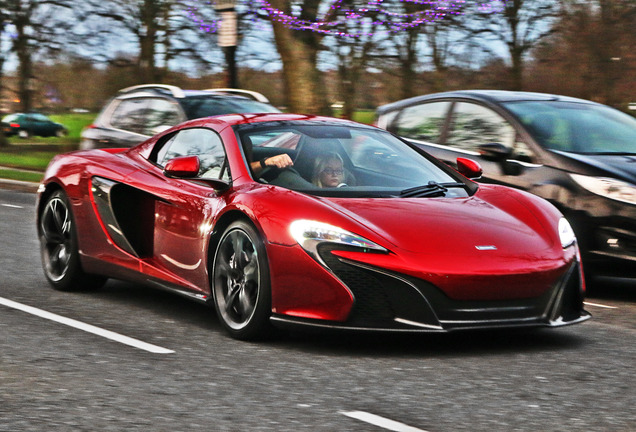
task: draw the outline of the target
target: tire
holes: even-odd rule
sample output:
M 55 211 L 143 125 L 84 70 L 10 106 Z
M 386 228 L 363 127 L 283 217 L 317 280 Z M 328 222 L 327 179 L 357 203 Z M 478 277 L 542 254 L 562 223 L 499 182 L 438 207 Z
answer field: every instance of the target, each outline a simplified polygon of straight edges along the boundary
M 63 191 L 56 191 L 48 198 L 42 208 L 39 218 L 38 230 L 43 270 L 48 281 L 53 288 L 62 291 L 71 291 L 92 289 L 101 287 L 106 281 L 105 277 L 87 274 L 82 270 L 78 250 L 77 233 L 75 227 L 75 222 L 68 199 Z
M 254 227 L 245 221 L 236 221 L 225 230 L 218 244 L 214 257 L 211 288 L 213 295 L 215 308 L 220 321 L 225 330 L 234 338 L 244 340 L 251 340 L 263 338 L 271 334 L 272 328 L 269 320 L 271 313 L 271 293 L 268 264 L 265 246 L 260 236 Z
M 63 137 L 67 135 L 68 134 L 67 130 L 63 129 L 59 129 L 55 132 L 55 136 L 59 138 L 59 137 Z
M 31 135 L 29 131 L 23 129 L 18 132 L 18 136 L 23 139 L 31 138 L 30 137 Z

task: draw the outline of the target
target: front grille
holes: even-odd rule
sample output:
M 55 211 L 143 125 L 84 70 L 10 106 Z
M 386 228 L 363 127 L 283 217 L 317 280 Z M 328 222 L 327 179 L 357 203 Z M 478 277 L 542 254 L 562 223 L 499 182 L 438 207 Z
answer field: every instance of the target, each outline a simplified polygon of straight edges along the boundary
M 321 257 L 330 269 L 350 290 L 354 297 L 354 306 L 346 325 L 356 326 L 394 328 L 406 327 L 394 320 L 397 318 L 432 326 L 439 326 L 439 323 L 425 298 L 412 284 L 393 276 L 374 270 L 364 268 L 344 262 L 332 254 L 333 246 L 329 245 L 321 245 L 318 250 Z
M 451 299 L 444 292 L 434 285 L 424 280 L 397 274 L 340 259 L 330 252 L 336 248 L 330 245 L 323 245 L 318 248 L 320 256 L 330 269 L 350 290 L 354 297 L 354 305 L 346 326 L 352 326 L 395 329 L 414 329 L 412 325 L 447 330 L 453 329 L 523 325 L 549 325 L 555 322 L 567 323 L 579 319 L 582 315 L 582 295 L 579 263 L 575 263 L 541 296 L 530 298 L 480 301 Z
M 576 262 L 566 273 L 555 286 L 555 303 L 550 314 L 550 318 L 552 321 L 561 319 L 566 322 L 575 320 L 581 317 L 583 302 L 583 297 L 580 264 Z

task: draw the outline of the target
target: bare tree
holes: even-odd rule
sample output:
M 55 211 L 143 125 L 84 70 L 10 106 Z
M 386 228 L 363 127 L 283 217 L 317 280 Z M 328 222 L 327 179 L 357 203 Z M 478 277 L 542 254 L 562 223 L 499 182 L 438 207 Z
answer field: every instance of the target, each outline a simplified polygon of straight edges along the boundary
M 276 19 L 276 15 L 272 14 L 272 24 L 276 46 L 282 62 L 283 77 L 287 99 L 287 105 L 290 111 L 311 114 L 330 114 L 330 109 L 328 103 L 322 75 L 318 69 L 318 53 L 321 48 L 322 34 L 312 31 L 304 31 L 293 29 L 282 20 Z M 300 10 L 296 15 L 292 13 L 292 0 L 272 0 L 271 5 L 288 16 L 297 16 L 298 19 L 314 22 L 318 19 L 321 0 L 303 0 L 300 4 Z
M 5 30 L 8 24 L 4 6 L 5 0 L 0 1 L 0 104 L 4 96 L 4 67 L 8 52 L 5 48 L 5 42 L 4 38 Z M 0 129 L 0 147 L 4 147 L 8 145 L 8 143 L 4 131 Z
M 594 100 L 624 109 L 633 98 L 636 75 L 636 2 L 628 0 L 598 0 L 590 1 L 568 0 L 556 25 L 557 32 L 533 51 L 533 56 L 536 60 L 533 65 L 534 90 L 562 93 Z
M 108 39 L 118 36 L 135 47 L 138 82 L 163 82 L 170 62 L 176 59 L 189 59 L 195 62 L 211 64 L 209 52 L 216 50 L 211 37 L 210 26 L 214 18 L 214 11 L 212 5 L 204 4 L 189 12 L 183 3 L 176 0 L 111 0 L 107 2 L 96 0 L 88 0 L 84 7 L 86 21 L 83 31 L 86 43 L 94 54 L 105 44 Z M 102 61 L 111 62 L 115 58 L 101 51 Z
M 33 94 L 36 78 L 33 71 L 34 56 L 43 52 L 58 52 L 62 49 L 64 38 L 72 25 L 72 9 L 70 0 L 5 0 L 2 4 L 2 13 L 12 33 L 12 50 L 18 58 L 18 92 L 22 111 L 30 111 L 33 107 Z
M 470 18 L 464 21 L 464 28 L 472 38 L 473 42 L 479 45 L 483 52 L 495 56 L 500 55 L 489 46 L 494 42 L 502 43 L 507 51 L 511 65 L 510 71 L 512 76 L 513 90 L 522 90 L 524 86 L 523 75 L 523 63 L 528 53 L 542 40 L 554 32 L 553 22 L 558 15 L 561 5 L 561 1 L 549 0 L 501 0 L 502 11 L 481 10 L 482 4 L 478 1 L 466 16 Z

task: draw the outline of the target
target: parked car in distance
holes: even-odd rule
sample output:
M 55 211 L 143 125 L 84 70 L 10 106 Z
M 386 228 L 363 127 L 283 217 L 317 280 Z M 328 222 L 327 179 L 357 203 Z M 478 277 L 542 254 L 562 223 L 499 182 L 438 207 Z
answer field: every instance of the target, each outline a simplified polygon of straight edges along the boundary
M 159 84 L 144 84 L 123 89 L 105 105 L 93 123 L 81 132 L 80 149 L 131 147 L 168 128 L 187 120 L 223 114 L 238 113 L 280 113 L 278 109 L 270 104 L 267 98 L 262 94 L 248 90 L 223 88 L 203 90 L 184 90 L 176 86 Z
M 411 98 L 379 107 L 376 114 L 377 125 L 405 138 L 452 166 L 457 157 L 472 157 L 484 167 L 482 182 L 502 184 L 523 189 L 551 201 L 570 221 L 578 238 L 587 275 L 636 278 L 636 119 L 610 107 L 589 101 L 557 95 L 524 92 L 472 90 L 440 93 Z
M 457 160 L 460 173 L 404 141 L 378 128 L 340 119 L 294 114 L 234 114 L 192 120 L 160 133 L 134 148 L 78 151 L 57 156 L 51 161 L 38 192 L 37 221 L 45 277 L 56 290 L 74 290 L 100 286 L 109 276 L 166 289 L 214 306 L 220 323 L 231 336 L 246 340 L 267 334 L 269 326 L 402 332 L 432 332 L 511 327 L 556 327 L 583 322 L 591 316 L 583 309 L 584 288 L 578 246 L 567 220 L 552 204 L 529 193 L 501 186 L 478 184 L 468 179 L 482 174 L 478 163 L 464 159 Z
M 22 138 L 28 138 L 32 136 L 50 137 L 55 136 L 60 137 L 68 134 L 67 128 L 62 124 L 54 122 L 45 115 L 40 113 L 17 113 L 7 115 L 1 119 L 1 126 L 6 137 L 17 135 Z

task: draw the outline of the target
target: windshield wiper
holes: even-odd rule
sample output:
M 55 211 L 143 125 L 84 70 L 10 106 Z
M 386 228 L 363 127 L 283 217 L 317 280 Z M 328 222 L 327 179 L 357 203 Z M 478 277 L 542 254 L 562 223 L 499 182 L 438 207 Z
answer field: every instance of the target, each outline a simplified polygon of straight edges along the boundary
M 445 194 L 448 190 L 448 188 L 459 187 L 466 187 L 465 183 L 438 183 L 430 180 L 428 184 L 405 189 L 401 191 L 399 196 L 404 198 L 413 197 L 432 197 L 445 196 Z

